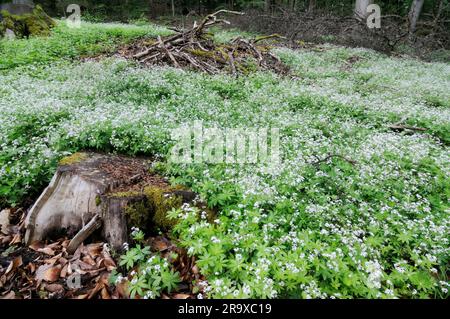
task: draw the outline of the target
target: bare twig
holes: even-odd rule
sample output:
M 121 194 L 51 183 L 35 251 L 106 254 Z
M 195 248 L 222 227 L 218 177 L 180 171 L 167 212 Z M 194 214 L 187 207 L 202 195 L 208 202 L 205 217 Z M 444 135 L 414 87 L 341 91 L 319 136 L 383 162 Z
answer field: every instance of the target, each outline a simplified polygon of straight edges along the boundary
M 426 128 L 410 126 L 402 125 L 390 125 L 389 128 L 393 130 L 405 130 L 420 131 L 424 131 L 428 130 Z
M 158 36 L 158 40 L 161 47 L 162 48 L 163 48 L 167 55 L 172 61 L 176 67 L 180 67 L 180 66 L 177 61 L 173 55 L 168 49 L 165 45 L 160 36 Z
M 333 158 L 336 157 L 340 158 L 349 163 L 353 165 L 356 165 L 357 163 L 358 162 L 354 160 L 338 154 L 328 154 L 325 158 L 317 160 L 316 162 L 310 163 L 315 166 L 316 166 Z

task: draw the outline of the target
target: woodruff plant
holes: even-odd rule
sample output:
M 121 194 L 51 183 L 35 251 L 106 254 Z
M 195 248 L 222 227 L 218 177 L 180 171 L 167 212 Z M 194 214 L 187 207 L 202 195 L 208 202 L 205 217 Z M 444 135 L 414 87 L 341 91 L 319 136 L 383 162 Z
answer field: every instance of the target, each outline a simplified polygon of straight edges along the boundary
M 120 257 L 120 261 L 119 265 L 126 268 L 129 272 L 126 280 L 120 272 L 112 274 L 112 281 L 117 284 L 124 280 L 128 281 L 128 291 L 131 298 L 153 299 L 159 297 L 163 291 L 170 293 L 181 282 L 179 273 L 173 270 L 169 262 L 163 257 L 156 255 L 152 255 L 148 246 L 141 246 L 144 241 L 144 233 L 137 228 L 132 228 L 131 238 L 136 242 L 135 247 L 129 248 L 127 243 L 124 246 L 126 253 Z

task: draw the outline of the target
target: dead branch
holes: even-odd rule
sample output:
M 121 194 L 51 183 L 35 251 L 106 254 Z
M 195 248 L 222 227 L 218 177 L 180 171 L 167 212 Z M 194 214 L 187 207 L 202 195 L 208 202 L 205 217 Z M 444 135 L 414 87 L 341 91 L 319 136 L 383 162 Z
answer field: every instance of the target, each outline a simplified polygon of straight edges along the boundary
M 85 240 L 96 230 L 101 227 L 101 219 L 100 217 L 97 213 L 89 222 L 89 223 L 84 226 L 74 237 L 70 242 L 67 248 L 67 252 L 72 255 L 80 245 Z
M 427 131 L 427 129 L 426 128 L 410 126 L 402 125 L 391 125 L 388 127 L 392 130 L 397 131 L 409 130 L 414 131 Z
M 335 157 L 339 158 L 353 165 L 356 165 L 357 163 L 358 162 L 354 160 L 338 154 L 328 154 L 325 158 L 321 159 L 319 159 L 315 162 L 311 163 L 312 165 L 316 166 L 320 164 L 321 163 L 326 162 L 331 159 Z
M 176 67 L 179 67 L 179 65 L 177 61 L 173 55 L 167 48 L 162 40 L 160 36 L 158 36 L 158 40 L 161 47 L 162 48 L 163 48 L 167 55 L 172 61 Z
M 129 53 L 125 51 L 125 56 L 132 58 L 143 64 L 152 64 L 163 65 L 168 64 L 178 68 L 190 67 L 196 70 L 212 74 L 218 73 L 222 70 L 226 70 L 236 76 L 240 73 L 245 73 L 252 68 L 248 63 L 252 60 L 256 61 L 260 69 L 268 69 L 273 70 L 279 73 L 286 73 L 288 68 L 282 64 L 281 60 L 270 52 L 270 47 L 263 45 L 256 45 L 256 43 L 267 39 L 278 38 L 283 39 L 283 37 L 277 34 L 273 34 L 266 36 L 262 36 L 252 40 L 243 39 L 239 37 L 227 44 L 216 44 L 208 32 L 209 27 L 219 24 L 228 24 L 229 22 L 223 19 L 219 19 L 217 15 L 224 14 L 229 14 L 242 15 L 243 13 L 234 11 L 224 10 L 220 10 L 207 16 L 199 23 L 195 22 L 191 29 L 183 30 L 171 29 L 177 33 L 163 38 L 158 36 L 157 41 L 149 45 L 148 41 L 131 45 L 132 51 Z

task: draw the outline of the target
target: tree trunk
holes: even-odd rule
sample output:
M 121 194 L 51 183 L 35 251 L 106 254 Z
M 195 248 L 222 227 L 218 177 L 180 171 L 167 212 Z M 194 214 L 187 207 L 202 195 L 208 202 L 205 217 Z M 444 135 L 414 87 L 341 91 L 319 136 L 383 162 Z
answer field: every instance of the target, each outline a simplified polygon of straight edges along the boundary
M 152 19 L 153 18 L 155 17 L 154 12 L 154 4 L 153 0 L 148 0 L 149 11 L 149 15 Z
M 316 8 L 316 4 L 317 6 L 316 0 L 309 0 L 308 8 L 308 12 L 313 12 Z
M 443 0 L 440 0 L 438 4 L 438 7 L 437 12 L 434 19 L 434 26 L 436 27 L 438 25 L 439 21 L 440 18 L 443 10 L 444 5 L 443 4 Z
M 409 32 L 411 36 L 416 30 L 417 22 L 421 13 L 422 8 L 423 6 L 424 0 L 414 0 L 411 6 L 409 14 Z
M 264 8 L 266 12 L 270 12 L 272 8 L 272 0 L 265 0 L 265 8 Z
M 355 16 L 358 20 L 362 21 L 366 19 L 368 14 L 367 11 L 367 7 L 374 2 L 372 1 L 374 0 L 356 0 L 355 7 Z

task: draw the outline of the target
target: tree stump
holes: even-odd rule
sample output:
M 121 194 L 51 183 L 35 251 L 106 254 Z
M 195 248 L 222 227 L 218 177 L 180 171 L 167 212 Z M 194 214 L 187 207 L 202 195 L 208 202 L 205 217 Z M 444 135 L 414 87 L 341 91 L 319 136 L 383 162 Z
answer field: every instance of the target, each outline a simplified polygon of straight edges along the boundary
M 159 217 L 174 206 L 178 206 L 195 198 L 195 194 L 189 191 L 171 188 L 165 179 L 150 172 L 149 167 L 150 163 L 149 159 L 128 157 L 94 153 L 76 153 L 71 156 L 63 159 L 50 183 L 27 214 L 25 240 L 27 244 L 45 239 L 53 234 L 64 232 L 69 236 L 75 236 L 70 245 L 71 250 L 88 237 L 91 233 L 102 225 L 102 236 L 116 249 L 120 249 L 128 239 L 128 234 L 130 226 L 139 226 L 139 220 L 143 221 L 144 227 L 153 221 L 153 217 L 157 212 Z M 162 203 L 156 203 L 158 198 L 163 198 Z M 164 194 L 158 197 L 154 194 Z
M 30 3 L 15 3 L 14 2 L 0 5 L 0 37 L 5 36 L 11 37 L 26 38 L 37 35 L 49 35 L 52 27 L 56 26 L 56 22 L 49 16 L 45 12 L 40 5 L 34 6 Z

